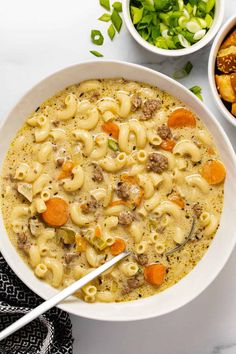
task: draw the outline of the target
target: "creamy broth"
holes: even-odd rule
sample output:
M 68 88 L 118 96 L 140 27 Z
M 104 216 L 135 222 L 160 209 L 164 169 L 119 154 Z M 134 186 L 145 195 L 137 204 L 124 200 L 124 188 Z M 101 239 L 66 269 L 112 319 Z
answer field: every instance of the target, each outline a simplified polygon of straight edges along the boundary
M 146 84 L 117 79 L 89 81 L 68 87 L 44 103 L 31 114 L 10 145 L 3 166 L 1 181 L 1 203 L 3 217 L 8 235 L 22 257 L 30 266 L 38 277 L 58 288 L 65 287 L 126 248 L 133 252 L 130 256 L 77 293 L 78 297 L 88 302 L 101 301 L 105 302 L 134 300 L 153 295 L 168 288 L 176 283 L 193 269 L 209 247 L 218 227 L 223 204 L 224 186 L 224 168 L 221 164 L 222 176 L 213 181 L 207 165 L 213 161 L 220 164 L 220 157 L 211 135 L 201 121 L 181 102 L 167 93 Z M 173 113 L 181 109 L 190 116 L 190 120 L 181 123 L 182 116 L 172 121 Z M 161 265 L 161 269 L 150 269 L 151 265 Z

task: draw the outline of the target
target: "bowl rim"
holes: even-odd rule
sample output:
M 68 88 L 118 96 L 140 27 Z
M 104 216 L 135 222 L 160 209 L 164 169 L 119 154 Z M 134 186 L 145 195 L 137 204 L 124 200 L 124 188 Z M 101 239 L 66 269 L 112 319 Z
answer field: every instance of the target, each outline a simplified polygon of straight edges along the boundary
M 177 57 L 186 55 L 191 54 L 201 49 L 207 45 L 215 36 L 219 30 L 222 24 L 224 18 L 225 6 L 224 0 L 216 0 L 217 10 L 217 16 L 214 17 L 213 23 L 211 27 L 204 37 L 196 43 L 187 48 L 180 49 L 176 50 L 172 49 L 165 49 L 159 48 L 149 43 L 142 38 L 137 31 L 134 26 L 132 22 L 130 14 L 129 7 L 130 0 L 124 0 L 123 7 L 123 12 L 124 20 L 129 31 L 133 38 L 143 47 L 151 52 L 162 56 Z
M 191 97 L 191 106 L 194 102 L 201 107 L 206 113 L 210 119 L 210 122 L 214 124 L 223 138 L 224 143 L 228 150 L 231 164 L 236 171 L 236 156 L 232 146 L 226 134 L 220 124 L 214 116 L 204 104 L 199 99 L 180 83 L 161 73 L 140 65 L 122 61 L 110 60 L 104 60 L 102 61 L 87 61 L 72 65 L 59 70 L 41 80 L 28 90 L 18 101 L 10 112 L 3 121 L 0 127 L 0 136 L 2 132 L 2 129 L 14 111 L 30 93 L 38 88 L 49 80 L 53 80 L 58 75 L 65 73 L 70 70 L 89 65 L 104 66 L 111 64 L 128 67 L 133 70 L 133 69 L 154 75 L 158 80 L 158 77 L 186 93 L 187 96 Z M 83 313 L 75 313 L 66 302 L 60 303 L 57 307 L 74 315 L 78 315 L 85 318 L 97 320 L 102 320 L 118 322 L 123 321 L 127 321 L 142 320 L 162 316 L 174 311 L 188 304 L 203 292 L 214 280 L 223 268 L 230 256 L 234 248 L 236 241 L 236 236 L 231 242 L 229 250 L 225 253 L 224 257 L 211 272 L 207 279 L 202 279 L 201 287 L 198 288 L 195 292 L 188 296 L 187 300 L 181 298 L 177 304 L 169 306 L 168 311 L 159 311 L 158 315 L 154 310 L 152 313 L 140 315 L 134 315 L 130 318 L 124 314 L 121 315 L 117 318 L 109 314 L 104 316 L 104 313 L 98 315 Z M 15 263 L 8 253 L 4 238 L 3 241 L 0 245 L 0 249 L 6 261 L 13 271 L 32 291 L 46 300 L 48 297 L 41 291 L 35 289 L 36 286 L 23 277 Z M 138 303 L 139 306 L 145 302 L 164 293 L 172 294 L 177 285 L 181 283 L 183 279 L 189 278 L 189 276 L 192 272 L 196 272 L 202 259 L 187 276 L 183 278 L 176 284 L 156 295 L 141 300 L 123 303 L 119 303 L 119 308 L 124 307 L 128 304 L 132 307 Z M 4 225 L 2 215 L 0 215 L 0 227 L 2 225 L 6 235 L 6 239 L 11 243 Z M 89 304 L 89 306 L 96 306 L 96 302 L 95 304 Z M 55 295 L 58 291 L 48 286 L 54 290 Z M 24 263 L 22 258 L 20 262 Z M 25 267 L 30 268 L 26 264 Z M 14 249 L 16 248 L 11 244 Z M 97 77 L 99 79 L 99 73 Z M 14 129 L 14 135 L 16 130 Z
M 234 26 L 236 26 L 236 15 L 233 15 L 233 16 L 229 18 L 227 22 L 224 24 L 215 38 L 210 51 L 208 63 L 208 78 L 212 94 L 217 105 L 220 110 L 225 118 L 234 126 L 236 127 L 236 119 L 226 107 L 223 102 L 217 90 L 215 79 L 215 67 L 217 54 L 220 47 L 223 41 Z

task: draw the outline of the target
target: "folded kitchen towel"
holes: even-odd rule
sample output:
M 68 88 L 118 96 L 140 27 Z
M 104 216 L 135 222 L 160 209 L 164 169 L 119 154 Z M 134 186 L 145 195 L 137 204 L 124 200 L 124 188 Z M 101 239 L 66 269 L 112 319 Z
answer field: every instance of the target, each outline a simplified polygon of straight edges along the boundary
M 58 354 L 72 354 L 72 346 L 73 342 L 72 333 L 72 327 L 68 313 L 62 311 L 57 308 L 53 308 L 6 339 L 0 342 L 0 354 Z M 29 311 L 43 302 L 43 300 L 29 289 L 14 273 L 0 254 L 0 331 L 8 326 Z

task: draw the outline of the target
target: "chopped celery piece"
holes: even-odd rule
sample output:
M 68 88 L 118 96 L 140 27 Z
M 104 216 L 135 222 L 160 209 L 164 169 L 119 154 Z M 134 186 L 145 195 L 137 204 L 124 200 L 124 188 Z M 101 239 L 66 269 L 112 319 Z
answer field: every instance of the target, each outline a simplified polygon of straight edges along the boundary
M 141 21 L 143 14 L 143 12 L 144 8 L 142 7 L 143 8 L 139 8 L 132 6 L 131 7 L 131 12 L 132 20 L 134 25 Z
M 173 1 L 171 0 L 154 0 L 154 4 L 155 10 L 160 11 L 167 11 L 171 10 L 173 5 Z
M 62 227 L 57 230 L 57 236 L 61 239 L 62 239 L 64 244 L 73 244 L 75 242 L 75 238 L 76 232 L 74 229 L 67 227 Z
M 165 38 L 161 37 L 158 37 L 155 43 L 156 46 L 162 49 L 168 49 L 168 46 L 166 42 Z
M 140 0 L 141 3 L 144 8 L 150 11 L 155 11 L 154 2 L 154 0 Z
M 169 19 L 170 15 L 165 13 L 160 13 L 159 16 L 161 20 L 162 20 L 164 24 L 169 25 Z
M 93 231 L 94 230 L 87 230 L 84 235 L 85 240 L 88 241 L 89 244 L 97 249 L 97 250 L 101 251 L 103 250 L 107 247 L 107 243 L 102 235 L 100 237 L 96 237 Z
M 108 146 L 111 150 L 116 151 L 120 150 L 119 149 L 118 144 L 115 140 L 111 139 L 108 139 Z
M 110 0 L 99 0 L 101 6 L 102 6 L 107 10 L 109 11 L 110 9 Z
M 168 26 L 164 25 L 166 24 L 160 23 L 160 31 L 161 33 L 166 30 L 168 30 Z
M 121 27 L 123 22 L 121 17 L 120 16 L 119 12 L 118 12 L 114 9 L 111 16 L 111 20 L 114 26 L 118 33 L 119 32 L 120 32 Z

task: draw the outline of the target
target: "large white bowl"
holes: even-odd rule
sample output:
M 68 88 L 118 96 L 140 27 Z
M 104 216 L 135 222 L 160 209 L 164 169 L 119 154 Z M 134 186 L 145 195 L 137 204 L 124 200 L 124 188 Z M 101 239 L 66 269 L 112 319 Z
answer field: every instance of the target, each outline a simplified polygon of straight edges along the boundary
M 98 61 L 78 64 L 55 73 L 42 81 L 27 93 L 19 102 L 7 117 L 0 130 L 1 147 L 0 152 L 0 164 L 2 162 L 10 143 L 17 131 L 22 125 L 27 116 L 46 99 L 67 86 L 85 80 L 95 78 L 114 78 L 121 77 L 131 80 L 137 80 L 157 86 L 185 102 L 201 118 L 213 135 L 217 146 L 227 170 L 227 176 L 225 184 L 225 203 L 220 226 L 209 250 L 193 271 L 172 287 L 161 293 L 145 299 L 132 302 L 106 304 L 102 303 L 88 304 L 72 297 L 60 304 L 60 308 L 71 313 L 85 317 L 100 320 L 120 321 L 145 319 L 166 314 L 188 303 L 201 293 L 214 279 L 224 266 L 232 251 L 236 240 L 236 224 L 235 220 L 236 210 L 235 196 L 236 192 L 236 158 L 231 145 L 221 126 L 204 105 L 191 92 L 175 81 L 162 74 L 140 66 L 128 63 L 111 61 Z M 0 218 L 0 242 L 1 252 L 12 269 L 26 285 L 43 298 L 47 299 L 57 293 L 55 289 L 36 278 L 31 270 L 21 259 L 9 239 L 4 226 L 2 218 Z
M 208 64 L 208 76 L 210 87 L 216 103 L 218 107 L 221 111 L 224 116 L 230 123 L 236 127 L 236 119 L 226 107 L 223 102 L 217 90 L 215 79 L 216 65 L 216 60 L 217 54 L 221 45 L 223 41 L 230 32 L 236 25 L 236 17 L 235 15 L 229 19 L 224 25 L 219 32 L 214 41 L 210 52 Z
M 137 42 L 146 49 L 156 54 L 166 56 L 172 57 L 176 57 L 190 54 L 195 52 L 199 50 L 208 44 L 215 36 L 218 32 L 223 21 L 224 15 L 225 4 L 224 0 L 216 0 L 214 21 L 211 27 L 204 37 L 196 43 L 187 48 L 179 49 L 176 50 L 164 49 L 157 47 L 144 40 L 133 25 L 130 13 L 130 0 L 124 0 L 123 9 L 124 20 L 128 29 L 130 33 Z

